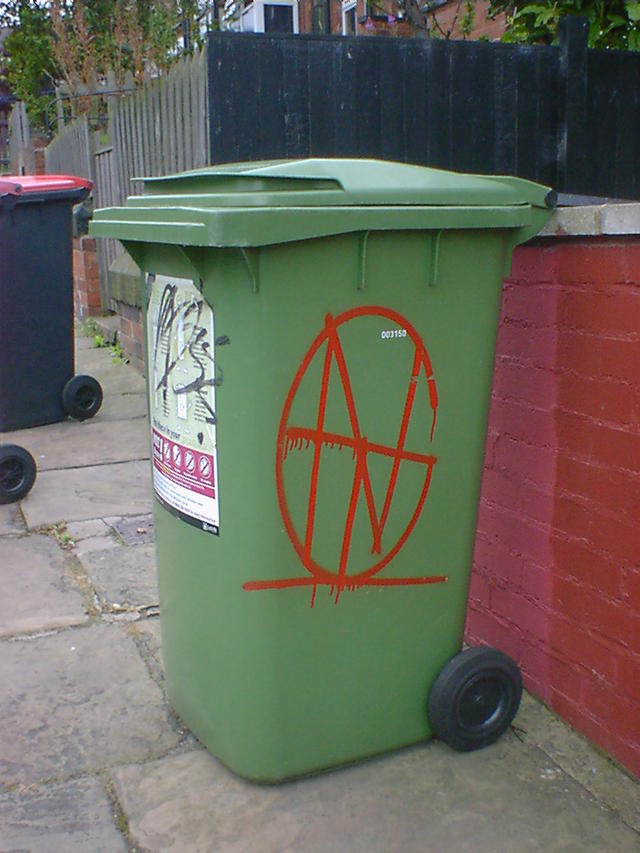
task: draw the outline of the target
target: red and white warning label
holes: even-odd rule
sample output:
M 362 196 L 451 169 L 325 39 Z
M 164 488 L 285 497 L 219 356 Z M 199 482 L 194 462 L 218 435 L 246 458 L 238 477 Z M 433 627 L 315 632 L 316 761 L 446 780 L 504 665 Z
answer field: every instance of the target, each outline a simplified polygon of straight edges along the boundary
M 166 507 L 184 520 L 212 533 L 219 533 L 219 507 L 215 402 L 216 368 L 214 357 L 214 313 L 191 280 L 171 278 L 159 275 L 150 279 L 148 291 L 147 326 L 150 377 L 149 386 L 152 440 L 153 484 L 157 497 Z

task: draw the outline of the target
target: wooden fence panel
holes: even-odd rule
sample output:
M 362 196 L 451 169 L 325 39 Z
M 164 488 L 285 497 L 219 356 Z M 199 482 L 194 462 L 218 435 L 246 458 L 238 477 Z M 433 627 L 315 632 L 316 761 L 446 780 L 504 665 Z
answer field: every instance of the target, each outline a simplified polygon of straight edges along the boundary
M 47 173 L 54 173 L 71 174 L 89 179 L 94 180 L 93 160 L 91 151 L 90 134 L 87 117 L 82 116 L 64 127 L 61 131 L 45 149 L 45 168 Z
M 94 204 L 96 208 L 117 206 L 123 203 L 120 188 L 118 184 L 118 171 L 116 167 L 113 146 L 109 146 L 96 151 L 94 157 L 95 171 Z M 108 289 L 108 268 L 121 250 L 119 243 L 112 239 L 102 239 L 96 241 L 98 262 L 100 278 L 101 301 L 104 308 L 110 308 L 110 295 Z
M 122 196 L 125 197 L 135 191 L 130 178 L 148 175 L 162 175 L 199 165 L 205 165 L 208 160 L 209 147 L 208 138 L 207 105 L 208 70 L 205 51 L 195 51 L 193 57 L 179 60 L 171 71 L 161 77 L 149 81 L 133 93 L 119 98 L 111 110 L 110 126 L 116 160 L 119 164 Z
M 586 178 L 594 188 L 593 195 L 601 195 L 611 186 L 616 186 L 618 198 L 640 198 L 640 102 L 640 64 L 637 60 L 637 54 L 621 54 L 603 51 L 589 53 L 587 67 L 587 82 L 589 94 L 585 126 L 585 145 L 596 154 L 585 163 Z M 608 156 L 597 156 L 598 152 L 608 152 Z
M 16 175 L 33 173 L 34 169 L 33 154 L 30 143 L 30 129 L 24 102 L 16 102 L 9 115 L 9 160 L 10 172 Z
M 132 178 L 150 175 L 161 175 L 205 165 L 209 161 L 208 84 L 208 65 L 206 50 L 195 51 L 193 57 L 180 59 L 169 73 L 148 81 L 135 91 L 125 95 L 111 97 L 109 103 L 109 135 L 112 144 L 95 153 L 96 183 L 96 206 L 120 205 L 130 195 L 140 190 Z M 99 251 L 101 282 L 106 289 L 108 267 L 115 257 L 118 243 L 101 239 Z M 111 297 L 105 288 L 106 305 L 110 305 Z
M 3 111 L 0 111 L 0 173 L 5 173 L 10 165 L 9 134 L 9 127 L 8 114 Z
M 563 22 L 559 46 L 548 46 L 421 39 L 349 38 L 280 34 L 210 33 L 208 43 L 209 85 L 210 163 L 288 157 L 323 156 L 372 156 L 463 171 L 516 175 L 545 183 L 563 192 L 624 198 L 640 197 L 640 53 L 586 50 L 586 22 L 573 17 Z

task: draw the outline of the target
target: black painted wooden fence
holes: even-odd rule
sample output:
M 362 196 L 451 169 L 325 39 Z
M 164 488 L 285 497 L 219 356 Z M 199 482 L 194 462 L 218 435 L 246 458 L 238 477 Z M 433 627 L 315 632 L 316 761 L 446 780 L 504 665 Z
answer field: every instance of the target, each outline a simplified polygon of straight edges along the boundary
M 210 162 L 314 156 L 369 156 L 479 173 L 514 174 L 545 183 L 562 192 L 624 198 L 640 198 L 640 54 L 586 50 L 586 25 L 578 18 L 563 20 L 560 46 L 520 46 L 496 43 L 366 37 L 348 38 L 217 33 L 209 35 L 209 75 Z

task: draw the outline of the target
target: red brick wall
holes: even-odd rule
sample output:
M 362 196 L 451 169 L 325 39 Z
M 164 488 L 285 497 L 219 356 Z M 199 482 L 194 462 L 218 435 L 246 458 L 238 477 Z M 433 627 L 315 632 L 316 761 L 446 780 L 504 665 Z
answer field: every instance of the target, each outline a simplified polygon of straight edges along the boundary
M 640 777 L 640 239 L 612 240 L 577 238 L 539 242 L 516 250 L 511 277 L 505 282 L 467 628 L 469 642 L 489 642 L 510 654 L 520 663 L 526 686 L 577 728 Z
M 130 362 L 140 373 L 144 373 L 144 359 L 143 340 L 142 317 L 140 308 L 119 301 L 116 303 L 118 322 L 119 326 L 117 336 L 118 341 L 128 357 Z
M 88 236 L 73 238 L 74 314 L 79 320 L 83 320 L 90 316 L 97 316 L 102 313 L 100 293 L 100 284 L 95 239 Z

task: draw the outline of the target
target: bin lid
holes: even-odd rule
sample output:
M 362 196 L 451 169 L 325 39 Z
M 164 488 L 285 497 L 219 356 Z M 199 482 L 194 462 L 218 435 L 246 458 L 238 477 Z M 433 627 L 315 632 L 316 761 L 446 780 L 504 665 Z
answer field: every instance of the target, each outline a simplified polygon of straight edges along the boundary
M 0 197 L 11 196 L 15 199 L 26 202 L 59 199 L 66 199 L 72 201 L 80 201 L 87 197 L 94 184 L 89 180 L 75 176 L 55 174 L 46 175 L 4 176 L 0 180 Z
M 520 178 L 470 175 L 406 164 L 362 159 L 304 159 L 220 165 L 169 176 L 141 178 L 144 195 L 128 197 L 125 207 L 96 211 L 90 233 L 127 240 L 217 246 L 256 246 L 362 230 L 381 230 L 437 228 L 527 228 L 526 240 L 540 229 L 548 217 L 556 197 L 548 188 Z
M 21 189 L 19 183 L 13 178 L 2 176 L 0 179 L 0 198 L 7 196 L 17 196 L 20 192 Z

